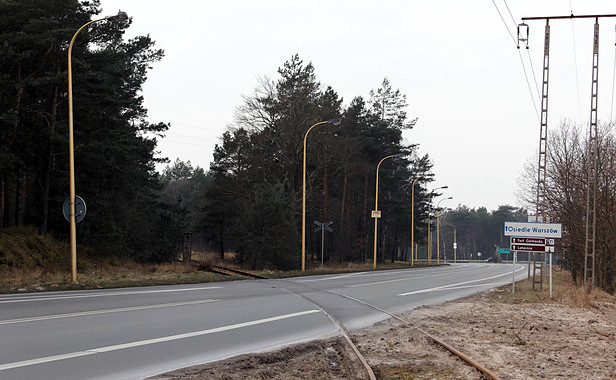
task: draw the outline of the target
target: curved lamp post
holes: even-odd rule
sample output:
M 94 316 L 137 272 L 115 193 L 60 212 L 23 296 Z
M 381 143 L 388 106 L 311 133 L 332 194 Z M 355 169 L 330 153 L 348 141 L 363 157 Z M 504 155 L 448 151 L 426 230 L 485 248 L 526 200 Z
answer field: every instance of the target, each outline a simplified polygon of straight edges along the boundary
M 412 205 L 411 226 L 411 266 L 414 266 L 414 258 L 413 254 L 414 250 L 413 251 L 414 245 L 414 188 L 416 181 L 422 178 L 424 178 L 424 175 L 422 175 L 413 180 L 412 185 Z
M 76 243 L 76 231 L 75 208 L 75 182 L 74 159 L 73 119 L 72 84 L 72 66 L 71 55 L 74 42 L 78 34 L 85 28 L 91 24 L 99 21 L 110 20 L 116 20 L 121 21 L 129 18 L 125 12 L 119 11 L 117 15 L 108 16 L 90 21 L 83 25 L 76 31 L 71 40 L 68 49 L 68 91 L 69 123 L 69 178 L 70 196 L 70 232 L 71 254 L 71 282 L 76 284 L 77 280 Z
M 379 179 L 379 170 L 381 163 L 387 159 L 391 158 L 396 157 L 400 158 L 406 155 L 402 153 L 393 155 L 389 155 L 381 159 L 377 166 L 376 173 L 376 179 L 375 204 L 375 208 L 374 210 L 375 214 L 373 217 L 375 221 L 374 226 L 374 240 L 373 269 L 376 269 L 377 257 L 377 232 L 378 220 L 380 216 L 378 216 L 378 201 Z
M 428 228 L 427 255 L 428 265 L 432 264 L 431 263 L 431 220 L 430 216 L 431 210 L 431 200 L 432 196 L 436 190 L 442 189 L 446 189 L 449 187 L 447 186 L 444 186 L 433 189 L 429 194 L 428 207 Z
M 305 134 L 303 144 L 303 177 L 302 192 L 303 190 L 302 199 L 302 241 L 301 264 L 301 268 L 303 272 L 305 269 L 305 225 L 306 203 L 306 145 L 307 137 L 310 131 L 317 126 L 324 124 L 328 124 L 339 125 L 342 120 L 338 118 L 334 118 L 326 121 L 322 121 L 315 124 L 310 127 Z
M 453 199 L 453 197 L 450 197 L 442 199 L 437 203 L 437 215 L 436 213 L 437 219 L 437 265 L 440 265 L 440 242 L 439 237 L 440 239 L 439 228 L 439 213 L 440 215 L 439 207 L 440 203 L 445 200 L 449 200 Z

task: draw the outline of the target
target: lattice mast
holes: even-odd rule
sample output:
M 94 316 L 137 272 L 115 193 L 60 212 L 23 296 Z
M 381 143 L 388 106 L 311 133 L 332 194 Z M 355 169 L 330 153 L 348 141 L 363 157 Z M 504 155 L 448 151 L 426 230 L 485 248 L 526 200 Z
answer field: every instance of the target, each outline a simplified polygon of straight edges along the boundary
M 599 51 L 599 26 L 598 19 L 602 17 L 616 17 L 616 14 L 592 15 L 584 15 L 576 16 L 572 14 L 568 16 L 532 17 L 523 17 L 522 21 L 533 20 L 546 20 L 546 42 L 544 52 L 544 68 L 540 144 L 537 190 L 537 221 L 545 219 L 545 152 L 544 144 L 547 144 L 547 73 L 549 66 L 549 19 L 595 18 L 594 34 L 591 103 L 591 108 L 588 151 L 588 166 L 586 215 L 586 231 L 584 269 L 584 284 L 586 288 L 590 280 L 590 284 L 594 289 L 596 282 L 595 274 L 596 254 L 596 217 L 598 173 L 598 156 L 599 152 L 597 111 L 598 97 L 598 73 Z M 518 31 L 518 44 L 522 40 Z
M 547 138 L 548 103 L 549 85 L 549 61 L 550 39 L 550 29 L 549 20 L 546 20 L 544 43 L 542 86 L 541 108 L 540 123 L 539 152 L 538 161 L 537 191 L 536 206 L 536 222 L 546 222 L 545 214 L 546 210 L 545 204 L 546 188 Z
M 596 245 L 596 212 L 598 173 L 598 137 L 597 114 L 598 86 L 599 39 L 599 25 L 597 16 L 594 27 L 593 57 L 592 74 L 591 99 L 591 108 L 589 133 L 588 154 L 589 168 L 588 172 L 587 185 L 586 222 L 585 257 L 584 264 L 584 287 L 590 285 L 593 290 L 596 284 L 595 271 Z
M 546 167 L 547 160 L 547 131 L 548 109 L 549 87 L 549 68 L 550 30 L 549 19 L 547 19 L 545 28 L 542 82 L 541 106 L 540 127 L 539 152 L 537 170 L 538 169 L 536 191 L 536 210 L 535 214 L 537 223 L 546 221 L 545 214 Z M 529 29 L 527 23 L 522 23 L 517 26 L 518 50 L 521 43 L 525 44 L 528 50 L 529 34 Z

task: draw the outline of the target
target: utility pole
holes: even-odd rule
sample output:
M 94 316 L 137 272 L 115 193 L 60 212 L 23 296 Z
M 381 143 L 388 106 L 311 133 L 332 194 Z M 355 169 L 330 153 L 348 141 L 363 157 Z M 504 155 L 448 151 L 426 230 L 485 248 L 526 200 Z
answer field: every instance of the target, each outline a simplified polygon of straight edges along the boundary
M 598 145 L 597 110 L 598 90 L 599 18 L 606 17 L 616 17 L 616 14 L 592 15 L 584 15 L 576 16 L 572 14 L 568 16 L 522 17 L 522 21 L 541 20 L 546 20 L 543 69 L 542 105 L 537 188 L 536 222 L 545 222 L 545 195 L 547 127 L 548 84 L 549 74 L 549 19 L 566 19 L 595 18 L 594 32 L 591 98 L 591 108 L 588 151 L 590 157 L 588 174 L 586 208 L 586 233 L 584 263 L 584 283 L 585 289 L 589 284 L 594 289 L 596 282 L 595 269 L 596 247 L 595 241 L 596 231 L 596 198 L 598 178 Z M 525 42 L 528 49 L 528 28 L 525 38 L 520 36 L 520 27 L 528 27 L 524 22 L 518 26 L 518 49 L 520 42 Z M 533 271 L 533 289 L 535 284 L 535 275 Z M 540 261 L 543 263 L 543 256 Z
M 596 18 L 594 28 L 593 57 L 591 96 L 591 109 L 589 135 L 590 163 L 590 169 L 588 172 L 586 214 L 586 236 L 585 245 L 584 276 L 584 283 L 585 289 L 590 284 L 593 290 L 596 284 L 595 268 L 596 250 L 596 214 L 598 171 L 597 165 L 598 159 L 598 148 L 597 106 L 598 84 L 598 61 L 599 29 L 598 18 Z
M 458 262 L 457 261 L 457 241 L 456 232 L 456 228 L 454 225 L 454 241 L 453 245 L 454 259 L 454 263 Z
M 324 233 L 326 230 L 333 233 L 333 229 L 329 227 L 333 222 L 334 221 L 325 222 L 321 222 L 314 220 L 314 224 L 318 226 L 314 231 L 316 232 L 321 231 L 321 269 L 323 269 L 324 265 Z

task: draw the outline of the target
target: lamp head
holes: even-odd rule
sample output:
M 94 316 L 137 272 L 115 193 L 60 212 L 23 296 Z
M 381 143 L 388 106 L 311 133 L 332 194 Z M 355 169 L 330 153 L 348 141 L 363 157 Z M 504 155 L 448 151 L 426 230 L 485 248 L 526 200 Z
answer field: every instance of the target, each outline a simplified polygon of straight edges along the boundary
M 403 153 L 399 153 L 394 156 L 398 158 L 403 158 L 407 156 L 407 154 Z
M 119 10 L 117 14 L 117 15 L 108 16 L 105 18 L 110 19 L 117 21 L 123 21 L 128 19 L 128 17 L 127 13 L 120 10 Z
M 336 118 L 328 120 L 328 123 L 331 124 L 335 125 L 336 126 L 340 125 L 341 121 L 341 119 L 339 118 Z

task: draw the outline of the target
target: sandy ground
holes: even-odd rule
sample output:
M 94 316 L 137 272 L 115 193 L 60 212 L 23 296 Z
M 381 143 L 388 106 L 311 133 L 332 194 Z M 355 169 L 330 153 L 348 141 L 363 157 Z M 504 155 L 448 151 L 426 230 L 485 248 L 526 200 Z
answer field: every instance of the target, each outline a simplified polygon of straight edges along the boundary
M 477 371 L 426 338 L 415 327 L 422 329 L 445 341 L 494 372 L 502 379 L 616 379 L 616 305 L 612 298 L 606 302 L 593 301 L 584 307 L 575 306 L 568 302 L 541 300 L 534 302 L 510 298 L 510 290 L 503 288 L 478 294 L 471 297 L 437 306 L 417 309 L 401 316 L 407 323 L 389 320 L 372 327 L 352 332 L 352 338 L 372 368 L 378 379 L 482 379 Z M 367 374 L 343 339 L 333 338 L 294 346 L 271 352 L 241 356 L 158 376 L 153 379 L 357 379 L 368 379 Z

